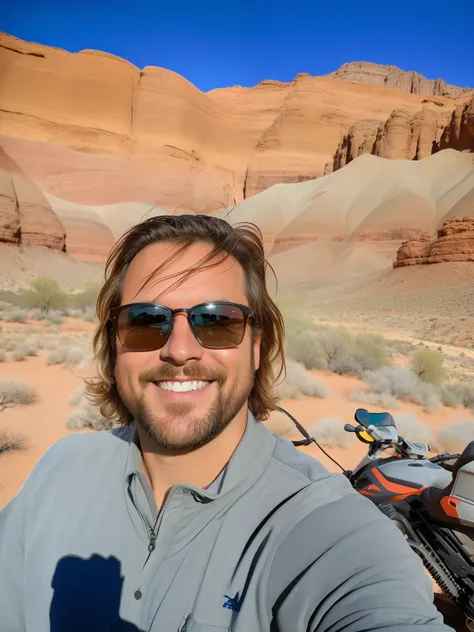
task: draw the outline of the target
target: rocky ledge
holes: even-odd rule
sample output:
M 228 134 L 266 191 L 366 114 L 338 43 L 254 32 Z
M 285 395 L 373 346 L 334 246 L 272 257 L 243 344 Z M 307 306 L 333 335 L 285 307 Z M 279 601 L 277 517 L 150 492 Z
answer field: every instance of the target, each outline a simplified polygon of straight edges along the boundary
M 446 262 L 474 261 L 474 217 L 457 217 L 445 222 L 437 232 L 437 237 L 433 239 L 428 233 L 424 233 L 417 237 L 409 239 L 402 244 L 397 253 L 397 259 L 393 267 L 400 267 L 421 264 L 428 264 Z

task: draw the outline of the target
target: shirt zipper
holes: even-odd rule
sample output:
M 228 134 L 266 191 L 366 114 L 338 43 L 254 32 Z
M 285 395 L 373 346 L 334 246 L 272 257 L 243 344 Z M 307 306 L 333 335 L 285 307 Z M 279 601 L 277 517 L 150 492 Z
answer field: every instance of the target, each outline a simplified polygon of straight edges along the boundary
M 171 490 L 161 510 L 158 515 L 157 520 L 154 526 L 151 526 L 145 517 L 141 513 L 136 504 L 135 506 L 144 523 L 149 540 L 148 547 L 148 554 L 142 568 L 142 573 L 145 568 L 150 558 L 152 553 L 156 548 L 156 542 L 160 528 L 162 524 L 164 516 L 164 513 L 172 495 L 178 486 Z M 140 584 L 133 594 L 138 601 L 143 595 L 141 588 L 143 581 L 143 577 Z

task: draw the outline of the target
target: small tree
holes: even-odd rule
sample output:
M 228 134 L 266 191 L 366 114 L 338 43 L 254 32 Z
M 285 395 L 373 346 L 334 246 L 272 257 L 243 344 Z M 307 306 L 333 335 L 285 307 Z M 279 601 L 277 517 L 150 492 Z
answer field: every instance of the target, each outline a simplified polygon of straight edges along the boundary
M 50 309 L 64 307 L 66 295 L 62 291 L 57 280 L 45 276 L 41 276 L 34 279 L 31 283 L 29 288 L 23 292 L 23 297 L 26 303 L 31 307 L 36 307 L 40 308 L 42 313 L 47 314 Z
M 436 385 L 438 385 L 445 379 L 444 362 L 444 358 L 442 354 L 429 348 L 422 348 L 416 350 L 413 354 L 411 360 L 411 366 L 413 371 L 418 377 L 422 381 Z

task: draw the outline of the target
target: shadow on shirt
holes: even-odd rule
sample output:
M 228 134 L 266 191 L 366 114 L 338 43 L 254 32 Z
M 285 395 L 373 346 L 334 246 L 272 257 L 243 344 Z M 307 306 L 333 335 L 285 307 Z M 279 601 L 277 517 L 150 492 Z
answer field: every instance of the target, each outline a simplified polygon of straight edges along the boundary
M 50 609 L 50 632 L 144 632 L 133 624 L 121 619 L 119 613 L 123 581 L 120 571 L 121 567 L 120 561 L 114 557 L 105 558 L 95 554 L 88 559 L 72 556 L 64 557 L 58 562 L 52 582 L 52 587 L 54 591 Z

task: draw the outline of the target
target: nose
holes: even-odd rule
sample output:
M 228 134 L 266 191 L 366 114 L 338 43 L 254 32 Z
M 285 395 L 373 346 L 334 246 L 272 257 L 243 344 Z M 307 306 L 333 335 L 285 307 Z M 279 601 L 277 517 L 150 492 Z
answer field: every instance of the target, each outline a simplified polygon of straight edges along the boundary
M 167 362 L 177 365 L 183 365 L 192 360 L 201 360 L 203 353 L 203 348 L 195 338 L 189 326 L 187 314 L 183 313 L 177 313 L 174 317 L 174 322 L 172 331 L 166 343 L 160 350 L 160 361 Z

